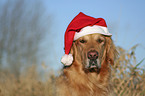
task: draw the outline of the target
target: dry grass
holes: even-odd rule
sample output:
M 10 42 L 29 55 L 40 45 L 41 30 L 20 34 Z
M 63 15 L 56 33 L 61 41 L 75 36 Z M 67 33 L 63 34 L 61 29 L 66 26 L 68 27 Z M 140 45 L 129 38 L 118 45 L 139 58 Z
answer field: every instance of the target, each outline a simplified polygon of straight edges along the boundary
M 49 79 L 46 81 L 39 80 L 39 78 L 38 74 L 37 74 L 34 66 L 31 68 L 25 73 L 19 77 L 18 78 L 14 78 L 16 77 L 12 75 L 14 74 L 5 74 L 1 73 L 0 76 L 0 96 L 55 96 L 55 92 L 53 91 L 55 91 L 53 87 L 54 87 L 54 80 L 55 78 L 53 74 L 49 74 Z
M 134 49 L 137 47 L 135 46 L 133 47 L 128 51 L 125 51 L 125 50 L 119 47 L 118 46 L 119 53 L 120 55 L 115 64 L 113 67 L 112 78 L 113 83 L 114 81 L 114 90 L 116 94 L 116 96 L 145 96 L 145 69 L 139 67 L 139 66 L 143 61 L 144 59 L 138 63 L 137 64 L 135 54 Z
M 114 84 L 114 91 L 116 94 L 116 96 L 145 96 L 145 69 L 140 68 L 139 65 L 142 63 L 143 59 L 141 62 L 137 63 L 136 62 L 136 58 L 134 52 L 135 47 L 134 47 L 127 51 L 121 48 L 118 48 L 119 52 L 120 55 L 115 64 L 112 68 L 112 80 Z M 28 70 L 18 77 L 16 78 L 14 75 L 7 72 L 0 72 L 0 96 L 55 96 L 55 80 L 56 76 L 52 73 L 45 76 L 49 78 L 46 80 L 40 80 L 40 75 L 36 72 L 36 68 L 34 66 Z

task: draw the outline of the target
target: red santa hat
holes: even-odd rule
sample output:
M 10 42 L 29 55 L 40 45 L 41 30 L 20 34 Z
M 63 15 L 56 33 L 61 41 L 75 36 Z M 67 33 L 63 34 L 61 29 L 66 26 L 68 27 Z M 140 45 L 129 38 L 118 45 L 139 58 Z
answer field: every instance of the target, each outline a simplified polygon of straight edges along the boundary
M 71 65 L 73 61 L 73 57 L 71 53 L 70 55 L 70 51 L 73 41 L 74 41 L 83 36 L 90 34 L 98 33 L 109 36 L 112 36 L 112 34 L 110 34 L 107 28 L 107 26 L 105 20 L 102 18 L 95 18 L 88 16 L 81 12 L 70 22 L 70 23 L 67 28 L 65 34 L 65 41 L 64 39 L 65 45 L 65 54 L 66 55 L 62 56 L 61 62 L 66 66 L 70 66 Z

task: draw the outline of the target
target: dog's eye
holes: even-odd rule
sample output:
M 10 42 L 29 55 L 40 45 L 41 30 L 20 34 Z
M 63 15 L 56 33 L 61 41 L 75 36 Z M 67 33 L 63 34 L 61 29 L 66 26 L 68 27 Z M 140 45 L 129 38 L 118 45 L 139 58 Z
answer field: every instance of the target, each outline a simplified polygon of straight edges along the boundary
M 102 39 L 98 39 L 97 41 L 98 43 L 102 43 L 104 41 Z
M 84 40 L 80 40 L 81 43 L 86 43 L 86 41 Z

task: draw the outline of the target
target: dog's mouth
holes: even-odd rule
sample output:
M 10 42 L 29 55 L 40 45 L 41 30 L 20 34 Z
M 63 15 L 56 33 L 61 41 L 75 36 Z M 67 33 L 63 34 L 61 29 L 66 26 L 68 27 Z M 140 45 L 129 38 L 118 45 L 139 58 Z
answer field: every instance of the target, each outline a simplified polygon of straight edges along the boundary
M 93 50 L 92 52 L 92 50 L 88 52 L 87 56 L 88 58 L 86 64 L 85 69 L 90 72 L 95 72 L 99 73 L 101 66 L 99 58 L 98 58 L 99 56 L 98 52 Z
M 95 72 L 99 73 L 100 71 L 101 65 L 99 61 L 99 59 L 94 59 L 96 60 L 89 59 L 85 68 L 86 71 L 89 72 Z

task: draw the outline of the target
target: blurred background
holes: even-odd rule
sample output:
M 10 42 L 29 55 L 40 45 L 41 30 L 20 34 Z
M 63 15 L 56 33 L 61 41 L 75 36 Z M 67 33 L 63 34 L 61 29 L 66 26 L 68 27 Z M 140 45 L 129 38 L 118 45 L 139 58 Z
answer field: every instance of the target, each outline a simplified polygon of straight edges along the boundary
M 0 0 L 0 74 L 0 85 L 0 92 L 1 96 L 48 96 L 55 96 L 53 87 L 53 83 L 59 72 L 63 66 L 60 61 L 61 58 L 64 54 L 64 34 L 66 29 L 68 25 L 75 16 L 80 12 L 82 12 L 90 16 L 97 18 L 101 17 L 105 19 L 107 23 L 109 30 L 113 35 L 112 38 L 120 54 L 120 56 L 113 70 L 113 71 L 118 72 L 112 76 L 116 77 L 113 79 L 116 85 L 116 94 L 120 94 L 117 96 L 124 96 L 125 92 L 128 92 L 128 94 L 135 92 L 136 88 L 140 88 L 137 92 L 138 94 L 134 93 L 134 95 L 126 95 L 129 96 L 144 96 L 145 92 L 142 88 L 143 84 L 144 79 L 145 63 L 144 59 L 145 57 L 145 19 L 145 1 L 143 0 L 136 1 L 136 0 L 85 0 Z M 126 82 L 128 82 L 126 86 L 128 86 L 128 91 L 117 91 L 121 90 Z M 9 84 L 13 84 L 12 88 L 8 88 Z M 132 83 L 134 87 L 130 87 Z M 38 89 L 34 89 L 36 85 Z M 35 91 L 45 89 L 42 91 Z M 121 86 L 117 87 L 117 84 Z M 123 80 L 125 82 L 120 82 Z

